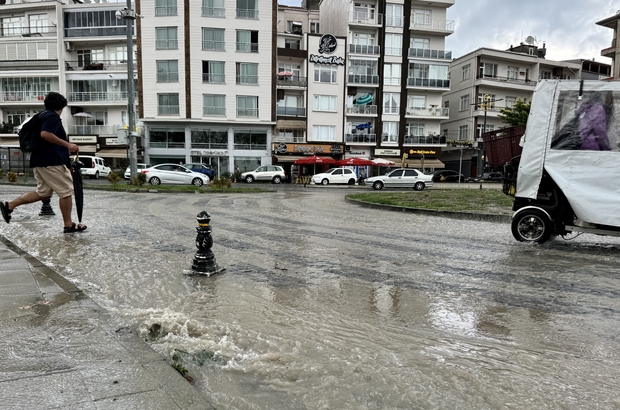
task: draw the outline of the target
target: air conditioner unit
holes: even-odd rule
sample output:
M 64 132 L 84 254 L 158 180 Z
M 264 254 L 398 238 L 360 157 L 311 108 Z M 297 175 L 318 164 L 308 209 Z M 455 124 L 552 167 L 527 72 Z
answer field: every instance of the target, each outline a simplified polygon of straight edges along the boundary
M 74 51 L 73 44 L 72 42 L 66 41 L 65 42 L 65 49 L 70 52 Z

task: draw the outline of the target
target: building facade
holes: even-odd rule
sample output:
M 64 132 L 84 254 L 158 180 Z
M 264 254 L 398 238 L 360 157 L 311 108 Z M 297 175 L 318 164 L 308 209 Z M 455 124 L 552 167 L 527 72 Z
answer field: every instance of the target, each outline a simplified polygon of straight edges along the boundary
M 609 17 L 595 23 L 598 25 L 612 29 L 613 33 L 610 46 L 602 50 L 601 51 L 601 56 L 611 58 L 613 70 L 611 76 L 614 81 L 620 79 L 620 53 L 618 53 L 618 48 L 620 32 L 620 14 L 617 13 L 616 15 Z

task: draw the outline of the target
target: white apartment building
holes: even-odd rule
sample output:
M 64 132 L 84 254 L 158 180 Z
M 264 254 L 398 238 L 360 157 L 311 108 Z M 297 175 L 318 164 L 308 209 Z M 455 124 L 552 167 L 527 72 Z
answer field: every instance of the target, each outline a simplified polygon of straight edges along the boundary
M 441 122 L 442 133 L 446 138 L 448 144 L 441 159 L 452 169 L 458 170 L 461 152 L 461 148 L 465 148 L 461 173 L 467 176 L 480 174 L 481 140 L 482 132 L 507 127 L 498 117 L 500 108 L 512 107 L 517 99 L 529 101 L 539 80 L 547 79 L 581 79 L 581 63 L 545 60 L 546 47 L 540 48 L 532 44 L 521 44 L 506 51 L 484 48 L 480 48 L 453 60 L 450 67 L 451 90 L 443 95 L 443 106 L 449 109 L 449 118 Z M 485 111 L 480 105 L 485 95 L 493 104 Z
M 612 39 L 609 47 L 601 50 L 601 56 L 611 58 L 613 62 L 613 68 L 612 79 L 616 80 L 620 79 L 620 53 L 618 53 L 618 48 L 620 32 L 619 28 L 620 20 L 620 14 L 616 12 L 616 14 L 595 23 L 598 25 L 612 29 L 613 31 Z
M 277 0 L 204 0 L 184 3 L 176 0 L 151 0 L 140 2 L 140 48 L 139 116 L 145 127 L 145 160 L 152 164 L 167 162 L 200 162 L 214 165 L 219 175 L 234 171 L 236 165 L 243 171 L 272 163 L 271 141 L 275 122 L 275 76 L 276 58 L 274 37 L 277 11 Z
M 0 165 L 3 170 L 13 169 L 27 171 L 28 161 L 19 150 L 17 136 L 12 129 L 43 108 L 43 99 L 49 91 L 58 91 L 67 97 L 69 107 L 63 111 L 62 120 L 70 140 L 78 144 L 82 153 L 101 155 L 111 163 L 127 159 L 127 146 L 120 145 L 117 136 L 117 131 L 127 125 L 127 71 L 126 22 L 116 19 L 115 14 L 127 2 L 87 3 L 71 2 L 10 0 L 3 4 L 0 13 L 1 34 L 4 40 L 0 46 L 0 115 L 3 126 L 0 135 Z

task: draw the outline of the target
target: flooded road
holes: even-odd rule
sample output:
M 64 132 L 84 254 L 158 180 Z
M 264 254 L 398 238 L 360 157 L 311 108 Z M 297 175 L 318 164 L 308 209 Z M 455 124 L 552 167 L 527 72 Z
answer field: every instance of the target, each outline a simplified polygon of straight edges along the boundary
M 218 409 L 528 409 L 620 408 L 620 393 L 617 388 L 620 369 L 620 239 L 585 235 L 571 241 L 555 240 L 541 246 L 519 244 L 511 237 L 509 224 L 458 220 L 361 208 L 344 200 L 345 190 L 316 188 L 253 194 L 141 194 L 86 191 L 85 219 L 89 227 L 85 234 L 63 235 L 59 215 L 49 220 L 38 216 L 40 204 L 21 207 L 15 212 L 10 225 L 0 224 L 0 233 L 51 266 L 111 312 L 121 326 L 136 328 L 154 349 L 166 357 L 180 360 L 195 380 L 195 384 Z M 226 272 L 209 278 L 187 276 L 195 251 L 196 215 L 204 209 L 211 213 L 215 256 Z M 2 199 L 24 192 L 26 188 L 2 186 Z

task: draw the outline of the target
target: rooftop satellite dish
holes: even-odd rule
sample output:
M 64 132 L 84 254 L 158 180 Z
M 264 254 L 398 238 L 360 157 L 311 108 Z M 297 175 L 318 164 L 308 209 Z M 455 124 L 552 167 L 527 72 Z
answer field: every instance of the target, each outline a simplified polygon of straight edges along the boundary
M 536 41 L 536 39 L 532 36 L 528 36 L 525 40 L 526 43 L 530 45 L 533 45 Z

